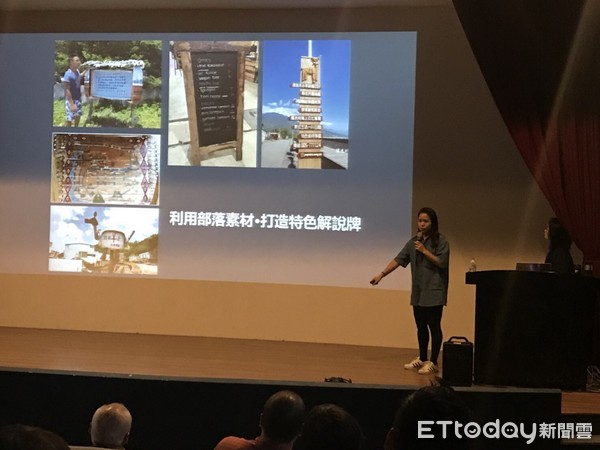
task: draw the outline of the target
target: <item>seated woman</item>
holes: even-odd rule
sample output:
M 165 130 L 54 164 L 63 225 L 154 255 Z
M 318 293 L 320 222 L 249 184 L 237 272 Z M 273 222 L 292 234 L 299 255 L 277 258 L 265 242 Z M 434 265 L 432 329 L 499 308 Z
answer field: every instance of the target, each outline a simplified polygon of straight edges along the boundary
M 548 252 L 545 259 L 545 263 L 551 263 L 553 272 L 562 273 L 574 273 L 574 265 L 572 257 L 570 253 L 570 248 L 572 241 L 570 236 L 566 229 L 560 223 L 556 217 L 551 217 L 544 231 L 544 236 L 549 242 Z

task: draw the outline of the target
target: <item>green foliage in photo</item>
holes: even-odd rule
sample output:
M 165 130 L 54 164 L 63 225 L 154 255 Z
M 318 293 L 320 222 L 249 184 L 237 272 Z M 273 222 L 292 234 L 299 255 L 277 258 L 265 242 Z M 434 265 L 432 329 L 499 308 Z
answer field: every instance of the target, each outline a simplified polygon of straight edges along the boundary
M 161 128 L 161 106 L 160 102 L 145 103 L 134 106 L 133 111 L 133 117 L 131 108 L 128 104 L 120 108 L 116 108 L 112 105 L 106 106 L 99 102 L 95 102 L 92 117 L 89 116 L 90 108 L 90 103 L 83 103 L 83 114 L 80 120 L 79 127 L 88 127 L 145 128 Z M 53 126 L 58 127 L 65 126 L 66 116 L 64 100 L 55 100 L 53 114 Z

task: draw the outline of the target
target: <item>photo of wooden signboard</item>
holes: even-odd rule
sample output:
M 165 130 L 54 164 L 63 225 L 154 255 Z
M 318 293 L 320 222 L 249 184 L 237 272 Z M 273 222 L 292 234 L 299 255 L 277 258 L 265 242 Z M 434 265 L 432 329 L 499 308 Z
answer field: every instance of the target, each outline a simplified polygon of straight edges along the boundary
M 199 165 L 213 152 L 229 148 L 234 150 L 236 161 L 241 161 L 242 155 L 244 109 L 245 57 L 250 49 L 250 42 L 201 41 L 193 42 L 179 41 L 172 44 L 183 74 L 189 121 L 190 143 L 188 158 L 193 165 Z
M 55 203 L 133 205 L 156 206 L 159 202 L 160 136 L 156 135 L 75 134 L 67 133 L 53 133 L 51 201 Z

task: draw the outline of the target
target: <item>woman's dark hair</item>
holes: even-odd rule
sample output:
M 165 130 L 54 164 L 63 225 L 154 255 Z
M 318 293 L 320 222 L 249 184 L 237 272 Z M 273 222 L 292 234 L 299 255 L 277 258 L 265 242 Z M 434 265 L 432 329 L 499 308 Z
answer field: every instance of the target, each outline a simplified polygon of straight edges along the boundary
M 399 450 L 436 449 L 447 449 L 466 450 L 471 448 L 471 443 L 469 439 L 459 438 L 453 433 L 449 433 L 446 437 L 442 436 L 440 429 L 436 426 L 431 428 L 435 434 L 435 438 L 429 439 L 418 438 L 419 421 L 427 420 L 432 422 L 443 421 L 451 421 L 465 425 L 471 421 L 472 417 L 471 411 L 459 395 L 451 387 L 437 386 L 428 386 L 415 391 L 406 398 L 398 410 L 394 419 L 393 427 L 396 432 L 394 437 L 393 448 Z
M 570 249 L 572 241 L 570 236 L 566 229 L 562 226 L 560 222 L 556 217 L 551 217 L 548 222 L 548 230 L 549 250 L 553 250 L 557 248 L 561 248 Z
M 0 449 L 5 450 L 69 450 L 67 443 L 58 435 L 50 431 L 35 427 L 17 424 L 0 427 Z
M 427 214 L 430 219 L 431 223 L 431 232 L 430 237 L 432 244 L 433 248 L 436 248 L 439 242 L 439 224 L 437 214 L 433 208 L 427 207 L 423 207 L 417 212 L 417 217 L 423 213 Z
M 341 407 L 333 404 L 322 404 L 314 407 L 308 414 L 305 419 L 301 433 L 294 446 L 294 449 L 305 450 L 362 450 L 364 447 L 364 436 L 361 427 L 354 417 Z

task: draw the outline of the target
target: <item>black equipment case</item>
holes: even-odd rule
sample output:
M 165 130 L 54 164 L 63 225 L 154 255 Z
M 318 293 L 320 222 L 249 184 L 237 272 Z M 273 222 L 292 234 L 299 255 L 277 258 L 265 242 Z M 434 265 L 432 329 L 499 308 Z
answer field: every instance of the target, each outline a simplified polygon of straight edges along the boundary
M 443 344 L 443 358 L 442 362 L 443 380 L 451 385 L 458 386 L 471 386 L 473 378 L 473 345 L 466 337 L 460 336 L 453 336 Z

